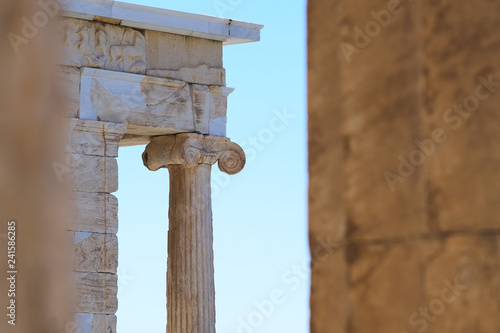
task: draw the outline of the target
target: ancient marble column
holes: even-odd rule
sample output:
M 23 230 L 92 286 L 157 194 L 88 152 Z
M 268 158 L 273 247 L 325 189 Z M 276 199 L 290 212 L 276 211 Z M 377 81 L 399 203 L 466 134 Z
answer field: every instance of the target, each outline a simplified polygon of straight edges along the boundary
M 189 133 L 156 137 L 152 138 L 143 155 L 144 164 L 150 170 L 155 171 L 161 168 L 168 168 L 170 177 L 169 227 L 168 238 L 167 285 L 167 333 L 183 332 L 196 333 L 215 333 L 215 304 L 211 194 L 211 166 L 218 161 L 219 169 L 228 174 L 235 174 L 243 169 L 245 162 L 245 155 L 241 147 L 226 138 Z

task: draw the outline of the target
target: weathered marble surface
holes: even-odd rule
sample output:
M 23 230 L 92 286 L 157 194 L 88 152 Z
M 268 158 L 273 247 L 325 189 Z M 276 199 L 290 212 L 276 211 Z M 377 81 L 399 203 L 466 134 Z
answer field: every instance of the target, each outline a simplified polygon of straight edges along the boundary
M 105 234 L 81 232 L 75 232 L 74 271 L 79 272 L 116 273 L 118 264 L 118 240 L 116 235 L 112 234 Z
M 227 106 L 228 108 L 227 100 L 228 96 L 234 91 L 234 88 L 223 87 L 217 86 L 210 86 L 210 119 L 217 119 L 221 117 L 226 117 L 227 113 Z
M 61 104 L 65 116 L 69 118 L 77 118 L 79 110 L 80 102 L 80 92 L 81 72 L 80 68 L 65 66 L 59 66 L 57 76 L 58 76 L 58 80 Z
M 89 120 L 120 123 L 127 125 L 127 136 L 121 145 L 129 145 L 146 143 L 150 136 L 173 134 L 181 132 L 194 132 L 219 136 L 226 136 L 226 122 L 227 97 L 233 89 L 225 87 L 225 71 L 222 65 L 222 42 L 149 30 L 145 31 L 145 35 L 133 29 L 101 22 L 106 21 L 105 15 L 93 21 L 71 18 L 65 18 L 60 21 L 63 33 L 65 57 L 62 63 L 61 76 L 68 100 L 65 107 L 68 117 Z M 131 74 L 148 74 L 146 76 Z
M 99 233 L 117 233 L 118 229 L 118 220 L 117 216 L 118 212 L 118 201 L 116 197 L 110 194 L 100 193 L 95 193 L 75 192 L 75 208 L 73 217 L 71 220 L 70 227 L 72 231 L 90 232 Z
M 157 69 L 147 70 L 147 75 L 156 77 L 160 77 L 184 81 L 189 83 L 209 85 L 222 86 L 226 86 L 226 78 L 225 69 L 221 68 L 213 68 L 206 65 L 201 65 L 197 67 L 183 67 L 178 70 L 159 70 Z
M 209 131 L 210 135 L 221 136 L 225 137 L 226 135 L 227 121 L 228 97 L 235 89 L 226 87 L 219 86 L 210 86 L 210 129 Z
M 62 38 L 64 45 L 64 56 L 61 65 L 78 67 L 75 70 L 81 67 L 97 68 L 129 73 L 146 74 L 153 76 L 181 80 L 189 83 L 225 86 L 225 71 L 222 65 L 222 42 L 187 36 L 183 36 L 155 31 L 146 30 L 144 36 L 140 31 L 130 28 L 102 22 L 105 18 L 98 20 L 91 21 L 72 18 L 65 18 L 60 21 Z
M 64 57 L 61 64 L 61 81 L 67 100 L 64 107 L 68 121 L 68 165 L 72 170 L 72 187 L 76 206 L 75 215 L 68 227 L 74 238 L 74 267 L 78 292 L 75 319 L 76 331 L 83 333 L 116 333 L 117 288 L 118 242 L 116 235 L 118 204 L 116 197 L 108 194 L 118 189 L 117 166 L 118 146 L 147 143 L 152 136 L 190 132 L 221 137 L 207 138 L 198 135 L 192 148 L 205 156 L 196 161 L 196 171 L 186 168 L 184 181 L 193 182 L 196 187 L 193 193 L 188 186 L 178 192 L 192 195 L 194 211 L 184 216 L 192 223 L 184 229 L 196 237 L 179 246 L 180 258 L 169 257 L 170 267 L 179 267 L 182 260 L 191 260 L 192 278 L 189 282 L 170 277 L 172 282 L 169 288 L 170 315 L 170 332 L 215 332 L 215 315 L 210 194 L 210 164 L 219 160 L 220 169 L 231 174 L 239 172 L 246 161 L 242 149 L 225 138 L 227 118 L 227 97 L 234 90 L 225 87 L 226 79 L 222 61 L 222 45 L 258 40 L 262 26 L 220 18 L 155 9 L 111 1 L 77 0 L 61 6 L 64 18 L 60 20 L 63 34 Z M 179 275 L 171 268 L 169 274 L 185 279 L 187 275 Z M 194 250 L 193 246 L 202 242 L 203 251 Z M 183 186 L 182 177 L 174 177 L 179 180 L 175 186 Z M 188 299 L 192 301 L 190 310 L 185 309 Z M 186 313 L 196 318 L 187 322 Z
M 216 40 L 228 45 L 259 41 L 262 25 L 230 19 L 150 7 L 118 1 L 100 0 L 74 0 L 61 2 L 62 16 L 110 22 L 114 24 L 144 30 L 158 31 L 178 35 L 201 38 L 208 40 Z
M 112 157 L 117 157 L 118 155 L 119 142 L 126 131 L 126 125 L 119 123 L 113 123 L 107 122 L 76 119 L 73 118 L 68 120 L 69 122 L 69 132 L 68 143 L 66 147 L 66 151 L 71 153 L 88 155 Z
M 180 165 L 169 166 L 170 182 L 170 198 L 168 244 L 167 283 L 167 333 L 186 332 L 194 332 L 215 333 L 215 295 L 214 272 L 212 210 L 209 202 L 211 165 L 202 164 L 191 168 Z
M 94 315 L 93 321 L 92 324 L 92 329 L 91 333 L 116 333 L 117 317 L 114 315 Z
M 118 305 L 117 294 L 117 274 L 99 273 L 88 273 L 74 272 L 74 279 L 76 287 L 75 303 L 76 301 L 75 311 L 79 313 L 110 314 L 114 314 L 117 310 Z
M 93 21 L 82 20 L 70 18 L 66 18 L 60 20 L 65 56 L 62 61 L 62 65 L 81 67 L 101 68 L 111 70 L 144 74 L 146 70 L 146 43 L 145 36 L 135 29 L 124 27 L 119 27 L 114 25 Z
M 67 329 L 67 333 L 116 333 L 116 325 L 117 319 L 115 315 L 107 315 L 87 313 L 76 313 L 74 316 L 75 329 L 74 332 L 70 332 Z
M 75 211 L 69 227 L 74 240 L 73 268 L 76 278 L 76 306 L 74 311 L 81 313 L 75 315 L 75 325 L 81 332 L 96 333 L 105 333 L 116 329 L 116 316 L 97 315 L 101 313 L 112 314 L 116 312 L 117 306 L 117 288 L 118 240 L 116 234 L 118 227 L 118 203 L 116 197 L 108 194 L 118 189 L 117 157 L 119 143 L 126 130 L 125 124 L 72 118 L 66 120 L 68 132 L 68 142 L 66 148 L 71 169 L 73 196 Z
M 73 190 L 80 192 L 101 193 L 112 193 L 118 191 L 118 166 L 115 158 L 111 158 L 96 156 L 76 154 L 71 154 L 71 161 L 73 166 L 72 171 Z
M 222 69 L 223 63 L 222 42 L 218 41 L 187 36 L 172 34 L 149 30 L 145 32 L 147 51 L 147 70 L 169 70 L 178 71 L 185 67 L 190 68 L 196 68 L 203 65 L 213 68 Z
M 155 171 L 161 168 L 168 168 L 170 177 L 169 227 L 168 242 L 167 285 L 167 333 L 188 332 L 196 332 L 215 333 L 215 298 L 211 193 L 211 166 L 218 161 L 220 170 L 229 174 L 235 174 L 241 171 L 245 164 L 245 155 L 241 147 L 226 138 L 187 133 L 152 138 L 143 155 L 144 165 L 150 170 Z
M 227 138 L 208 136 L 192 133 L 184 133 L 175 135 L 153 137 L 143 153 L 143 160 L 144 164 L 149 170 L 154 171 L 173 165 L 182 165 L 187 168 L 192 168 L 202 164 L 212 165 L 218 162 L 219 169 L 223 172 L 232 175 L 239 173 L 244 168 L 246 161 L 245 153 L 241 147 Z
M 225 73 L 222 62 L 222 42 L 186 36 L 165 33 L 147 30 L 145 34 L 146 38 L 147 58 L 147 75 L 174 79 L 196 84 L 225 86 L 226 82 Z
M 227 97 L 234 89 L 224 87 L 190 84 L 181 81 L 131 74 L 85 68 L 82 74 L 81 89 L 80 118 L 88 120 L 98 120 L 107 122 L 122 123 L 127 126 L 127 135 L 146 136 L 163 135 L 184 132 L 194 132 L 221 136 L 225 136 Z

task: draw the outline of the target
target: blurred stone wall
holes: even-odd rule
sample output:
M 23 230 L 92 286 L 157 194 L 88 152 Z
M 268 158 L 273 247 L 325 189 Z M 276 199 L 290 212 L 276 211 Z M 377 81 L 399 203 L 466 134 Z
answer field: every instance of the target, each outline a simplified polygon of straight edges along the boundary
M 52 17 L 39 6 L 41 2 L 24 0 L 1 0 L 0 6 L 0 225 L 0 332 L 27 332 L 32 333 L 63 332 L 71 322 L 64 314 L 70 301 L 70 280 L 67 274 L 69 268 L 67 238 L 63 232 L 67 220 L 64 185 L 58 181 L 51 164 L 61 159 L 64 136 L 59 126 L 58 95 L 52 80 L 54 70 L 53 65 L 57 57 L 57 40 L 53 39 Z M 15 220 L 15 257 L 8 258 L 8 246 L 12 245 L 13 234 L 8 234 L 8 224 Z M 7 259 L 15 259 L 15 291 L 13 296 L 8 271 L 12 271 Z M 15 325 L 9 324 L 11 311 L 9 307 L 11 298 L 15 300 Z
M 487 0 L 469 1 L 434 0 L 430 1 L 392 0 L 310 0 L 308 5 L 309 59 L 309 100 L 310 242 L 312 261 L 311 304 L 311 333 L 388 333 L 437 332 L 442 333 L 473 332 L 492 333 L 500 330 L 500 2 Z

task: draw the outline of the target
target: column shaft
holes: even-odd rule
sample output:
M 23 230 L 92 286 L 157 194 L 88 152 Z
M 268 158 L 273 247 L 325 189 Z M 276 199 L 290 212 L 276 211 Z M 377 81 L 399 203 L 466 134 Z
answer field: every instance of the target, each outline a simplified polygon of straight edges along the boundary
M 170 176 L 170 197 L 167 278 L 167 333 L 215 333 L 215 298 L 211 196 L 211 166 L 217 162 L 220 170 L 228 174 L 233 175 L 241 171 L 245 164 L 245 155 L 240 146 L 223 137 L 206 136 L 193 133 L 153 137 L 143 153 L 143 162 L 148 169 L 154 171 L 168 167 Z
M 205 163 L 189 169 L 182 165 L 172 165 L 168 166 L 170 177 L 170 198 L 168 244 L 167 283 L 167 333 L 173 333 L 185 332 L 192 333 L 215 333 L 215 297 L 213 251 L 213 240 L 210 179 L 211 175 L 211 166 Z

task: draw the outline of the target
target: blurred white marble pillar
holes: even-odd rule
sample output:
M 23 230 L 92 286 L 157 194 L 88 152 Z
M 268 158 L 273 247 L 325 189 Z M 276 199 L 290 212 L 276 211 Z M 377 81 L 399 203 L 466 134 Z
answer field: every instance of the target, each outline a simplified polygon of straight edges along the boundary
M 226 138 L 187 133 L 183 134 L 153 137 L 143 155 L 144 164 L 150 170 L 155 171 L 161 168 L 168 168 L 170 177 L 168 251 L 167 274 L 167 333 L 215 333 L 215 304 L 211 189 L 211 167 L 218 161 L 220 170 L 231 175 L 241 171 L 245 163 L 245 155 L 241 147 Z

